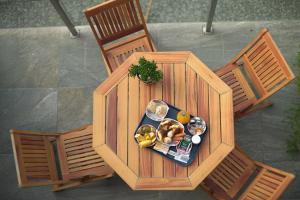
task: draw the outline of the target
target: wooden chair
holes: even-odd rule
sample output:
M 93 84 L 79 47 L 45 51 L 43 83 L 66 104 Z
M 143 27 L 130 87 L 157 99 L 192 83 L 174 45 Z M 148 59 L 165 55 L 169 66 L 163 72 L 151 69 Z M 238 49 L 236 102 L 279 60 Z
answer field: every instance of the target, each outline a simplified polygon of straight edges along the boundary
M 16 167 L 18 182 L 20 187 L 24 187 L 48 185 L 53 185 L 53 190 L 56 191 L 80 185 L 84 183 L 112 176 L 113 171 L 93 149 L 92 146 L 92 124 L 79 129 L 62 134 L 50 133 L 45 133 L 17 130 L 11 130 L 11 137 Z M 58 158 L 59 160 L 59 164 L 55 163 Z M 59 157 L 55 156 L 58 151 Z M 61 179 L 59 171 L 61 172 Z
M 220 69 L 215 71 L 220 78 L 232 88 L 233 92 L 233 101 L 235 117 L 241 117 L 249 113 L 266 107 L 272 105 L 271 101 L 265 102 L 269 97 L 293 80 L 295 77 L 267 29 L 263 29 L 252 42 L 251 42 L 236 56 L 226 65 Z M 247 78 L 251 81 L 248 83 Z
M 121 64 L 134 52 L 139 51 L 156 51 L 146 26 L 139 0 L 111 0 L 87 9 L 84 12 L 98 43 L 100 47 L 106 66 L 108 73 L 110 74 Z
M 229 200 L 235 198 L 240 193 L 242 188 L 245 187 L 247 182 L 253 178 L 254 178 L 250 184 L 243 193 L 239 196 L 238 200 L 274 200 L 279 198 L 286 189 L 290 183 L 295 177 L 294 175 L 253 160 L 246 155 L 239 147 L 236 147 L 221 163 L 202 183 L 203 188 L 211 194 L 215 199 L 222 200 Z

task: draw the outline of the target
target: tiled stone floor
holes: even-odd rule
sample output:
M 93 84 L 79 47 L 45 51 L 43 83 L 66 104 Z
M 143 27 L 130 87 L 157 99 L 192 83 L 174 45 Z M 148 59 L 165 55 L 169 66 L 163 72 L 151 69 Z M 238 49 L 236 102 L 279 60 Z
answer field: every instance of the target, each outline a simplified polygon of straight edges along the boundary
M 214 21 L 250 21 L 279 20 L 300 20 L 300 0 L 219 0 L 217 6 Z M 64 24 L 54 9 L 49 0 L 0 0 L 0 28 L 11 27 L 30 27 L 53 26 L 60 26 Z M 209 8 L 209 0 L 153 0 L 151 11 L 149 15 L 148 22 L 153 23 L 178 22 L 201 22 L 206 21 Z M 60 0 L 63 7 L 73 23 L 76 25 L 81 25 L 88 24 L 82 12 L 83 9 L 98 4 L 104 0 Z M 145 15 L 149 0 L 140 0 Z
M 117 176 L 107 180 L 101 181 L 75 189 L 54 193 L 47 187 L 42 187 L 22 189 L 18 188 L 8 129 L 13 128 L 46 131 L 64 131 L 92 122 L 92 92 L 107 76 L 96 42 L 92 35 L 89 27 L 80 26 L 81 37 L 77 39 L 70 39 L 66 27 L 36 28 L 12 29 L 0 29 L 0 172 L 0 200 L 33 200 L 42 198 L 46 200 L 88 199 L 159 199 L 163 200 L 190 199 L 211 199 L 200 189 L 187 192 L 171 192 L 144 191 L 134 192 Z M 296 54 L 300 49 L 300 21 L 292 21 L 286 22 L 277 21 L 273 22 L 220 22 L 215 24 L 215 34 L 206 37 L 201 34 L 201 23 L 153 24 L 147 25 L 157 46 L 160 51 L 182 50 L 191 50 L 213 69 L 222 66 L 251 40 L 262 27 L 268 27 L 276 42 L 292 68 L 296 73 Z M 253 158 L 294 173 L 300 177 L 300 155 L 293 159 L 286 153 L 285 141 L 291 132 L 284 122 L 288 109 L 296 102 L 300 102 L 300 95 L 296 93 L 295 82 L 283 89 L 271 98 L 274 103 L 273 107 L 255 113 L 235 123 L 237 143 Z M 300 181 L 298 177 L 282 198 L 286 200 L 300 200 Z

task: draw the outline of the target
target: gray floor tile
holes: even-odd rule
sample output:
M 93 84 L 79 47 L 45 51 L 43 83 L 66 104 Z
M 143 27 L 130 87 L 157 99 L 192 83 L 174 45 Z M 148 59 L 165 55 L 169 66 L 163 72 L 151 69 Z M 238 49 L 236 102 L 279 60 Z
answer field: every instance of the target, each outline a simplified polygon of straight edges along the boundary
M 0 50 L 0 62 L 1 68 L 0 88 L 38 88 L 36 87 L 48 88 L 57 87 L 58 79 L 58 66 L 59 46 L 61 34 L 55 29 L 50 30 L 43 28 L 37 28 L 39 29 L 9 30 L 4 30 L 0 36 L 1 43 Z
M 216 21 L 235 21 L 280 20 L 300 19 L 300 5 L 298 0 L 281 1 L 279 0 L 228 0 L 226 1 L 218 1 L 214 19 Z M 1 0 L 0 9 L 0 27 L 27 27 L 50 26 L 60 26 L 64 25 L 63 21 L 60 18 L 49 1 L 45 0 L 15 0 L 11 1 L 7 0 Z M 191 0 L 187 1 L 177 0 L 153 0 L 152 7 L 149 17 L 149 22 L 154 23 L 179 22 L 206 22 L 209 10 L 209 1 L 203 0 Z M 60 1 L 62 6 L 72 22 L 76 25 L 85 25 L 87 22 L 82 11 L 86 8 L 91 7 L 104 1 L 102 0 L 82 0 L 78 1 L 62 0 Z M 146 14 L 147 7 L 149 0 L 140 0 L 143 13 Z
M 21 14 L 20 12 L 19 21 L 20 25 L 26 25 L 26 27 L 35 27 L 48 26 L 46 12 L 44 12 L 48 9 L 47 6 L 47 1 L 43 0 L 39 0 L 41 1 L 24 1 L 22 2 L 22 6 L 19 7 Z
M 208 9 L 208 1 L 200 0 L 180 1 L 182 0 L 166 0 L 162 1 L 158 0 L 154 0 L 153 2 L 151 15 L 149 16 L 149 20 L 153 23 L 166 22 L 164 23 L 171 22 L 176 22 L 179 20 L 182 22 L 189 22 L 202 21 L 206 18 Z
M 20 21 L 19 16 L 21 15 L 20 8 L 22 6 L 22 2 L 10 1 L 3 1 L 5 2 L 0 2 L 0 27 L 3 28 L 19 27 L 20 23 Z
M 102 180 L 89 184 L 85 185 L 75 189 L 67 190 L 61 193 L 57 193 L 56 198 L 59 200 L 62 198 L 78 199 L 84 199 L 89 200 L 100 199 L 107 200 L 111 199 L 115 200 L 122 199 L 128 200 L 131 199 L 136 200 L 143 199 L 147 199 L 151 200 L 154 199 L 158 199 L 158 192 L 154 191 L 132 191 L 125 182 L 124 182 L 117 176 L 104 180 Z
M 192 26 L 186 23 L 179 24 L 171 23 L 169 24 L 159 24 L 158 29 L 159 27 L 158 35 L 159 39 L 158 44 L 158 48 L 160 51 L 173 50 L 182 51 L 186 50 L 190 50 L 198 44 L 200 45 L 201 38 L 201 26 L 198 25 L 200 24 L 195 24 L 195 26 Z
M 15 128 L 16 129 L 22 129 L 36 131 L 56 131 L 57 104 L 57 94 L 56 90 L 52 89 L 0 89 L 0 132 L 1 130 L 0 139 L 1 153 L 11 153 L 11 144 L 10 140 L 9 129 Z
M 84 42 L 85 37 L 77 39 L 66 38 L 60 49 L 60 54 L 59 58 L 60 62 L 59 77 L 59 87 L 95 87 L 106 78 L 107 74 L 106 69 L 103 62 L 102 63 L 102 58 L 98 47 L 93 48 L 87 47 L 87 49 L 84 45 L 91 46 Z
M 159 200 L 172 200 L 189 199 L 196 199 L 207 200 L 211 200 L 213 199 L 209 194 L 204 191 L 199 187 L 192 191 L 165 191 L 159 192 Z
M 58 131 L 60 132 L 78 128 L 86 124 L 92 123 L 92 95 L 94 88 L 60 88 L 58 91 Z
M 240 119 L 235 122 L 235 137 L 236 141 L 235 142 L 245 150 L 247 154 L 248 154 L 254 159 L 261 161 L 263 161 L 264 157 L 264 153 L 263 151 L 264 149 L 261 140 L 257 140 L 263 136 L 262 119 L 262 112 L 257 112 Z

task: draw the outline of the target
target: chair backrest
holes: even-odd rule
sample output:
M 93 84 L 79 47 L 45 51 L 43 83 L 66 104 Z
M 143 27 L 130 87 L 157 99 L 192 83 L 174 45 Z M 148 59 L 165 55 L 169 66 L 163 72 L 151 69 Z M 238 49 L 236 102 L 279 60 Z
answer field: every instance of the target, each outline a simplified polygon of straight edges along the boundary
M 58 179 L 54 153 L 53 148 L 51 141 L 52 136 L 46 135 L 46 133 L 40 133 L 25 131 L 11 130 L 11 138 L 15 161 L 17 173 L 18 181 L 20 187 L 45 185 L 54 184 Z
M 113 172 L 112 170 L 104 161 L 95 151 L 92 146 L 92 139 L 93 129 L 92 125 L 88 125 L 88 126 L 62 134 L 57 141 L 58 151 L 62 175 L 64 180 L 80 178 L 90 175 L 101 176 L 106 175 Z
M 204 181 L 204 186 L 216 199 L 221 200 L 229 200 L 234 198 L 246 184 L 252 175 L 256 175 L 244 192 L 240 195 L 239 200 L 274 200 L 278 199 L 285 190 L 290 183 L 294 179 L 294 175 L 253 160 L 246 155 L 239 147 L 236 147 L 217 167 Z
M 263 101 L 270 96 L 283 87 L 288 83 L 295 78 L 295 77 L 282 54 L 274 41 L 271 36 L 267 29 L 263 29 L 254 40 L 245 47 L 232 61 L 232 64 L 236 62 L 240 59 L 242 59 L 246 70 L 260 96 L 258 100 L 257 104 Z
M 274 200 L 279 198 L 283 193 L 291 182 L 295 177 L 294 175 L 278 169 L 276 169 L 272 167 L 259 162 L 256 162 L 257 168 L 258 166 L 259 173 L 257 176 L 248 187 L 245 192 L 241 195 L 239 199 L 241 200 L 245 200 L 249 199 L 254 200 Z
M 214 196 L 221 199 L 232 199 L 237 193 L 245 183 L 254 171 L 255 169 L 255 165 L 253 161 L 239 149 L 235 148 L 218 166 L 204 181 L 205 184 L 214 191 Z
M 148 31 L 145 22 L 140 5 L 139 0 L 111 0 L 87 9 L 84 12 L 101 49 L 103 45 L 139 31 L 144 30 L 148 36 Z

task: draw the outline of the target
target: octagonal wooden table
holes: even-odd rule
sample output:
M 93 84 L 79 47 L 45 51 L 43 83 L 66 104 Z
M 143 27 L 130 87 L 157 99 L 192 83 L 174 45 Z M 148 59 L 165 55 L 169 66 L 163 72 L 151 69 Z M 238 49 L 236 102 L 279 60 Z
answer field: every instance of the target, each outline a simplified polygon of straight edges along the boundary
M 132 55 L 106 80 L 94 91 L 93 120 L 94 133 L 93 138 L 93 147 L 126 183 L 134 190 L 191 190 L 198 186 L 234 147 L 233 107 L 232 102 L 232 90 L 222 81 L 203 63 L 191 52 L 157 52 L 151 53 L 139 52 Z M 154 98 L 163 100 L 181 109 L 186 110 L 192 114 L 204 118 L 208 125 L 208 132 L 201 146 L 195 161 L 189 167 L 183 167 L 165 158 L 149 149 L 140 149 L 134 139 L 134 133 L 149 101 Z M 153 85 L 146 85 L 137 79 L 128 76 L 128 69 L 132 64 L 136 64 L 142 55 L 149 60 L 154 60 L 163 72 L 163 80 Z

